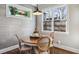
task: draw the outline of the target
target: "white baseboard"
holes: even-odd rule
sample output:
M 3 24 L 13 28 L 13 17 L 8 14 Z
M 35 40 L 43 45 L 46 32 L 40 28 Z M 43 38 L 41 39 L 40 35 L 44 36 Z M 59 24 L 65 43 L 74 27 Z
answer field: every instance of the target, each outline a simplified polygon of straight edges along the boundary
M 54 43 L 54 47 L 56 47 L 64 49 L 75 53 L 79 53 L 79 50 L 74 48 L 62 45 L 61 45 Z M 11 46 L 7 48 L 5 48 L 0 50 L 0 54 L 3 53 L 10 51 L 14 49 L 18 48 L 18 45 L 13 45 L 15 46 Z
M 18 45 L 13 45 L 15 46 L 11 46 L 7 48 L 5 48 L 0 50 L 0 54 L 3 53 L 10 51 L 14 49 L 18 48 Z
M 54 47 L 62 48 L 62 49 L 70 51 L 75 53 L 79 53 L 79 50 L 74 48 L 62 45 L 61 45 L 54 43 Z

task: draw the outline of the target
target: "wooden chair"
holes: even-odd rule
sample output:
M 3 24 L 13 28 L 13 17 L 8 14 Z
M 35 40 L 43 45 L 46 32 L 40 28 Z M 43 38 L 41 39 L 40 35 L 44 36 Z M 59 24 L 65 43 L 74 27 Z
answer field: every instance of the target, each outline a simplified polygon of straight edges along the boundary
M 42 52 L 48 52 L 49 54 L 50 42 L 50 38 L 48 37 L 41 37 L 38 41 L 38 51 L 40 55 Z
M 22 42 L 22 41 L 18 36 L 17 34 L 16 36 L 18 40 L 19 48 L 20 53 L 31 53 L 32 49 L 33 48 L 29 46 Z
M 51 55 L 52 52 L 54 52 L 53 46 L 54 48 L 53 44 L 54 40 L 54 32 L 50 32 L 52 33 L 49 33 L 50 43 L 50 50 L 49 50 Z

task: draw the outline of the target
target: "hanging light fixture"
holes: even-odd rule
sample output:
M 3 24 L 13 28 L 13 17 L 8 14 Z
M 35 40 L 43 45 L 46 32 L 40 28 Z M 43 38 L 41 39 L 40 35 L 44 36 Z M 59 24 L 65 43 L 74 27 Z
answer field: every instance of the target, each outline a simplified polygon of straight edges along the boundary
M 37 19 L 38 15 L 42 15 L 42 10 L 41 12 L 38 8 L 38 3 L 36 9 L 33 13 L 34 16 L 35 14 L 35 22 L 36 20 L 35 25 L 35 29 L 33 33 L 32 32 L 32 36 L 36 36 L 39 37 L 40 35 L 40 34 L 37 28 Z
M 42 13 L 43 12 L 38 9 L 38 3 L 36 9 L 33 13 L 33 15 L 41 15 Z

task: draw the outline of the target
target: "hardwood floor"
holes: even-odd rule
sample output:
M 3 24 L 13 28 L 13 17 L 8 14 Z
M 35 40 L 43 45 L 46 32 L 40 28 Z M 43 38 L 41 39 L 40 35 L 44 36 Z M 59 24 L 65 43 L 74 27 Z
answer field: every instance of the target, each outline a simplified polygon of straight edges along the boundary
M 3 53 L 4 54 L 19 54 L 19 49 L 18 48 L 13 50 Z
M 55 47 L 51 48 L 50 49 L 50 54 L 76 54 L 76 53 L 69 51 L 62 49 Z M 19 52 L 18 48 L 11 51 L 9 51 L 7 52 L 2 54 L 19 54 Z M 32 54 L 33 54 L 33 53 L 32 52 Z
M 50 48 L 50 52 L 51 50 L 50 54 L 78 54 L 70 51 L 69 51 L 59 48 L 55 47 L 54 48 Z

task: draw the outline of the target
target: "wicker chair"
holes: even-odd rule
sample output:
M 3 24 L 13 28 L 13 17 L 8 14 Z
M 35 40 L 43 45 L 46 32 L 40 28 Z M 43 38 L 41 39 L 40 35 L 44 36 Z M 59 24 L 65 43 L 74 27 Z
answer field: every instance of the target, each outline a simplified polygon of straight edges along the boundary
M 31 53 L 32 49 L 32 47 L 27 45 L 24 43 L 22 41 L 18 36 L 17 34 L 16 36 L 18 40 L 18 42 L 20 54 L 23 53 L 28 53 L 26 54 Z
M 52 33 L 49 33 L 50 43 L 50 51 L 49 49 L 50 53 L 50 54 L 54 53 L 54 47 L 53 49 L 54 45 L 53 47 L 54 37 L 54 32 L 50 32 Z
M 42 53 L 45 52 L 49 53 L 50 43 L 50 38 L 48 37 L 41 37 L 38 41 L 38 49 L 40 55 Z

